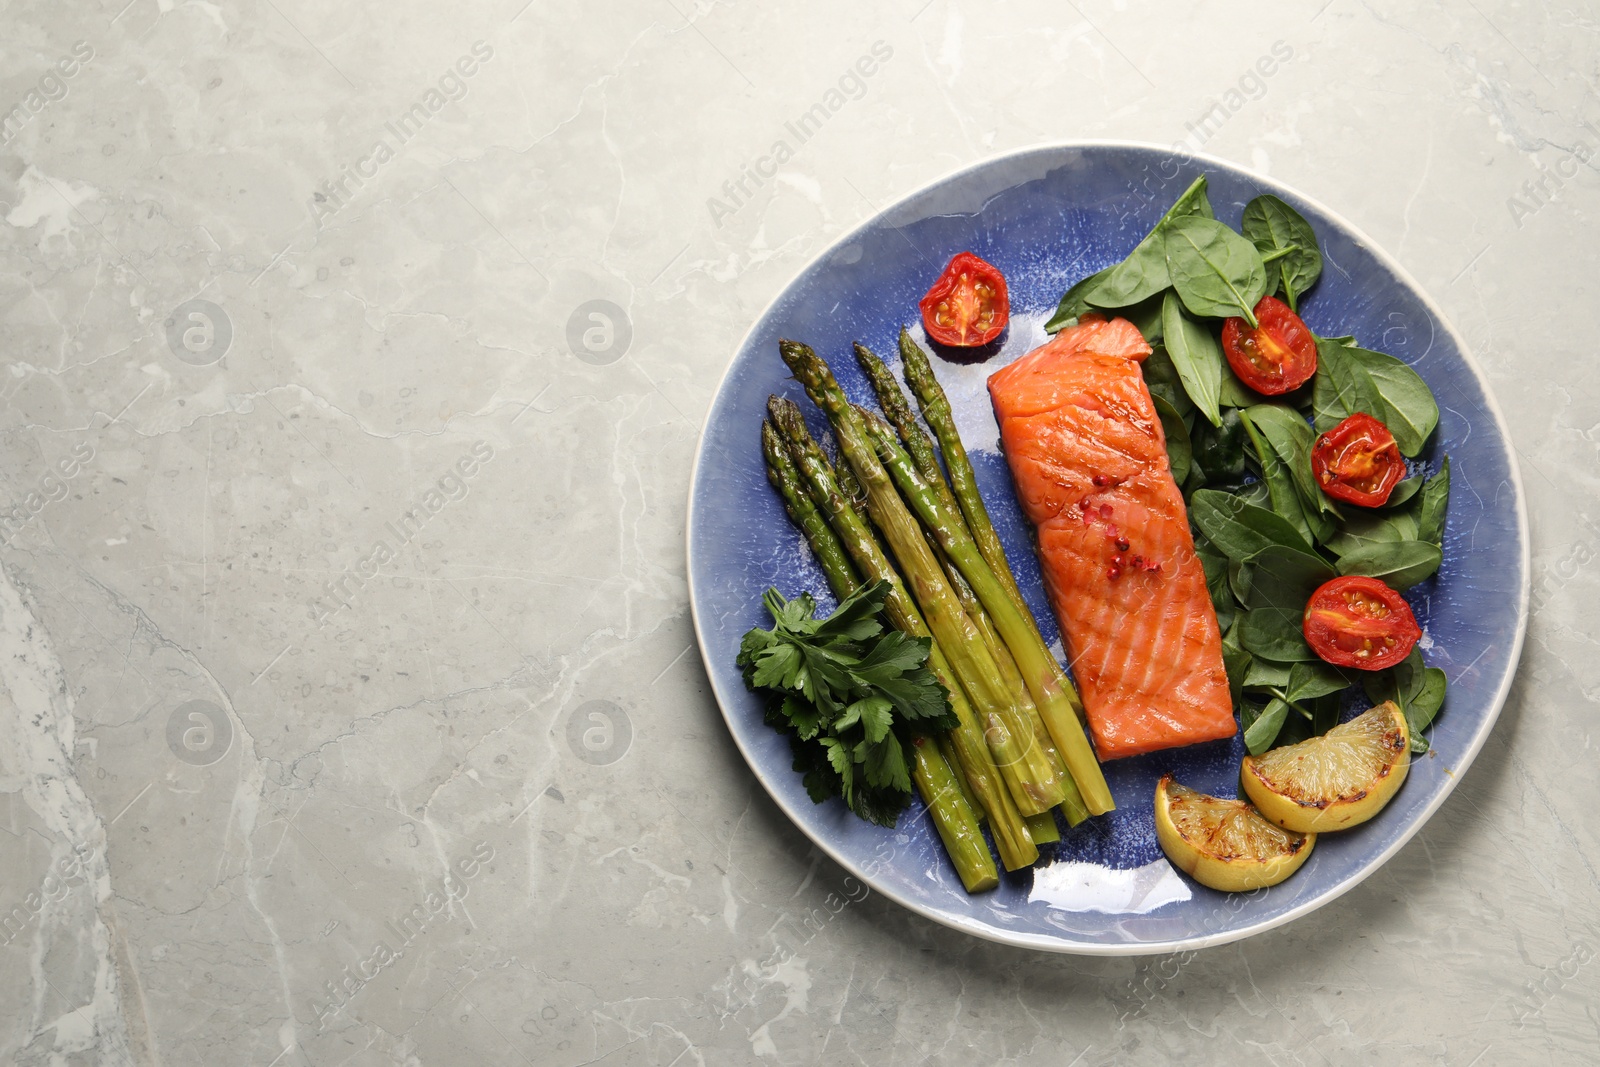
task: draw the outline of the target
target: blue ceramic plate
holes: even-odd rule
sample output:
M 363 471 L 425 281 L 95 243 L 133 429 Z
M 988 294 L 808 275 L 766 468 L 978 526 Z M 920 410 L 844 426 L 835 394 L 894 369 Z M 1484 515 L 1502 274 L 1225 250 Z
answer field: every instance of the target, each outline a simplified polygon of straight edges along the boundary
M 1157 953 L 1224 943 L 1286 923 L 1349 890 L 1396 852 L 1440 805 L 1484 743 L 1507 693 L 1524 635 L 1529 583 L 1528 538 L 1523 493 L 1501 416 L 1461 339 L 1403 269 L 1340 216 L 1286 187 L 1221 161 L 1130 143 L 1080 143 L 1031 149 L 972 166 L 915 193 L 839 240 L 799 274 L 760 318 L 736 353 L 712 407 L 700 446 L 690 496 L 687 540 L 691 601 L 701 650 L 732 737 L 775 802 L 822 850 L 875 890 L 928 918 L 991 940 L 1041 949 L 1096 954 Z M 968 249 L 1002 269 L 1011 287 L 1012 324 L 999 352 L 980 365 L 935 362 L 1018 578 L 1047 637 L 1057 636 L 984 390 L 985 376 L 1044 341 L 1042 325 L 1069 284 L 1124 257 L 1183 189 L 1204 172 L 1218 218 L 1237 226 L 1245 202 L 1267 191 L 1287 200 L 1312 223 L 1322 243 L 1326 267 L 1301 312 L 1320 335 L 1350 334 L 1413 365 L 1437 395 L 1442 418 L 1424 457 L 1432 470 L 1448 452 L 1453 474 L 1442 569 L 1407 595 L 1424 630 L 1424 656 L 1449 675 L 1449 696 L 1431 731 L 1432 752 L 1416 760 L 1400 795 L 1371 824 L 1322 837 L 1305 868 L 1280 886 L 1240 896 L 1209 891 L 1170 868 L 1156 841 L 1152 815 L 1153 786 L 1164 772 L 1213 795 L 1235 796 L 1241 739 L 1109 762 L 1104 768 L 1119 808 L 1073 830 L 1033 868 L 1006 876 L 996 891 L 968 897 L 955 876 L 919 802 L 890 831 L 859 821 L 837 801 L 815 806 L 792 769 L 787 741 L 763 724 L 761 702 L 745 688 L 734 663 L 741 634 L 769 624 L 759 598 L 770 585 L 791 596 L 809 589 L 831 610 L 826 583 L 765 479 L 758 436 L 767 396 L 775 392 L 800 400 L 820 432 L 824 425 L 778 357 L 778 338 L 802 339 L 829 360 L 846 389 L 860 401 L 872 401 L 849 350 L 854 340 L 892 358 L 902 323 L 921 336 L 916 302 L 953 254 Z

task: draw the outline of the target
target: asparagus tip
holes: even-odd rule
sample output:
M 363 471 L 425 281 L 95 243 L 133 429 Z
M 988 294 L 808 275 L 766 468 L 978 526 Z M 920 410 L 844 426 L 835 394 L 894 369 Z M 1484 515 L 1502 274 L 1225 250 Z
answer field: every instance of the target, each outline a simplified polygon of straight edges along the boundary
M 778 430 L 791 437 L 798 437 L 800 432 L 804 427 L 804 419 L 799 407 L 794 401 L 773 394 L 768 400 L 768 411 Z
M 814 354 L 811 348 L 803 343 L 781 338 L 778 343 L 781 357 L 792 366 L 795 361 L 804 359 Z
M 899 338 L 899 347 L 905 372 L 908 379 L 914 374 L 924 373 L 928 367 L 927 355 L 911 335 L 909 328 L 903 326 Z
M 875 437 L 880 438 L 886 434 L 892 437 L 895 433 L 886 419 L 879 413 L 859 404 L 852 404 L 853 408 L 861 418 L 868 432 Z

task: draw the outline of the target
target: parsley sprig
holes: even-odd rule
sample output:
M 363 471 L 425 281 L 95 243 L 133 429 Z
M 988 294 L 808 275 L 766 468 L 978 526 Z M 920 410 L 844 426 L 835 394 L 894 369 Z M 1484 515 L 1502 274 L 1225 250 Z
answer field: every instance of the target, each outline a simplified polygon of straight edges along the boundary
M 859 588 L 824 619 L 814 619 L 816 603 L 808 593 L 787 600 L 775 589 L 768 589 L 762 600 L 775 622 L 772 630 L 752 629 L 743 637 L 738 660 L 750 688 L 772 695 L 765 721 L 789 735 L 795 756 L 794 769 L 803 773 L 807 792 L 816 803 L 839 795 L 860 818 L 891 827 L 910 799 L 912 789 L 906 744 L 914 744 L 917 735 L 936 735 L 957 725 L 945 690 L 926 665 L 931 642 L 884 626 L 881 614 L 890 586 L 882 581 Z

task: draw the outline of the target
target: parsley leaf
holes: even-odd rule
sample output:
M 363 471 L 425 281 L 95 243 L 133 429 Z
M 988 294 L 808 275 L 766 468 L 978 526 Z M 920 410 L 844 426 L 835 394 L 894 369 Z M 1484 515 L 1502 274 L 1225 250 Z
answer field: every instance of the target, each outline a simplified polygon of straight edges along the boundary
M 806 593 L 789 600 L 772 588 L 762 598 L 774 624 L 771 630 L 753 629 L 743 636 L 737 661 L 750 687 L 771 697 L 764 720 L 789 737 L 796 769 L 814 803 L 838 796 L 862 819 L 891 827 L 909 801 L 912 789 L 906 746 L 922 735 L 935 736 L 956 726 L 946 691 L 926 665 L 932 642 L 886 627 L 882 614 L 890 586 L 880 581 L 857 590 L 826 618 L 815 619 L 816 601 Z

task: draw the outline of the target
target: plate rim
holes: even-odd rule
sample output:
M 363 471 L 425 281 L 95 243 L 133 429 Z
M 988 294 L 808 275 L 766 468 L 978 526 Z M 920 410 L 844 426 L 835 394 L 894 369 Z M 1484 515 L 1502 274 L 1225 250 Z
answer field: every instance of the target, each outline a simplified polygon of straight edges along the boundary
M 690 614 L 698 648 L 722 719 L 748 768 L 770 798 L 798 830 L 843 869 L 881 895 L 922 918 L 991 942 L 1037 951 L 1090 956 L 1142 956 L 1196 950 L 1235 942 L 1278 928 L 1333 902 L 1377 872 L 1428 823 L 1465 776 L 1497 723 L 1518 673 L 1528 624 L 1531 587 L 1531 549 L 1527 502 L 1517 454 L 1497 398 L 1470 347 L 1430 294 L 1396 258 L 1351 221 L 1316 198 L 1252 168 L 1206 153 L 1135 139 L 1082 138 L 1038 142 L 981 158 L 916 186 L 840 234 L 803 263 L 753 318 L 719 377 L 694 450 L 688 488 L 684 539 Z M 1508 667 L 1494 695 L 1488 714 L 1441 788 L 1396 839 L 1340 883 L 1281 914 L 1228 931 L 1148 942 L 1085 942 L 1044 935 L 1017 933 L 958 916 L 945 915 L 880 884 L 880 880 L 848 861 L 822 836 L 814 833 L 783 798 L 767 785 L 735 727 L 709 658 L 695 590 L 694 507 L 709 422 L 738 357 L 771 310 L 800 276 L 860 235 L 864 230 L 936 187 L 1005 161 L 1072 150 L 1105 148 L 1147 151 L 1183 156 L 1192 161 L 1243 174 L 1280 195 L 1285 193 L 1315 207 L 1336 223 L 1410 287 L 1454 344 L 1480 388 L 1507 454 L 1521 544 L 1517 616 Z

